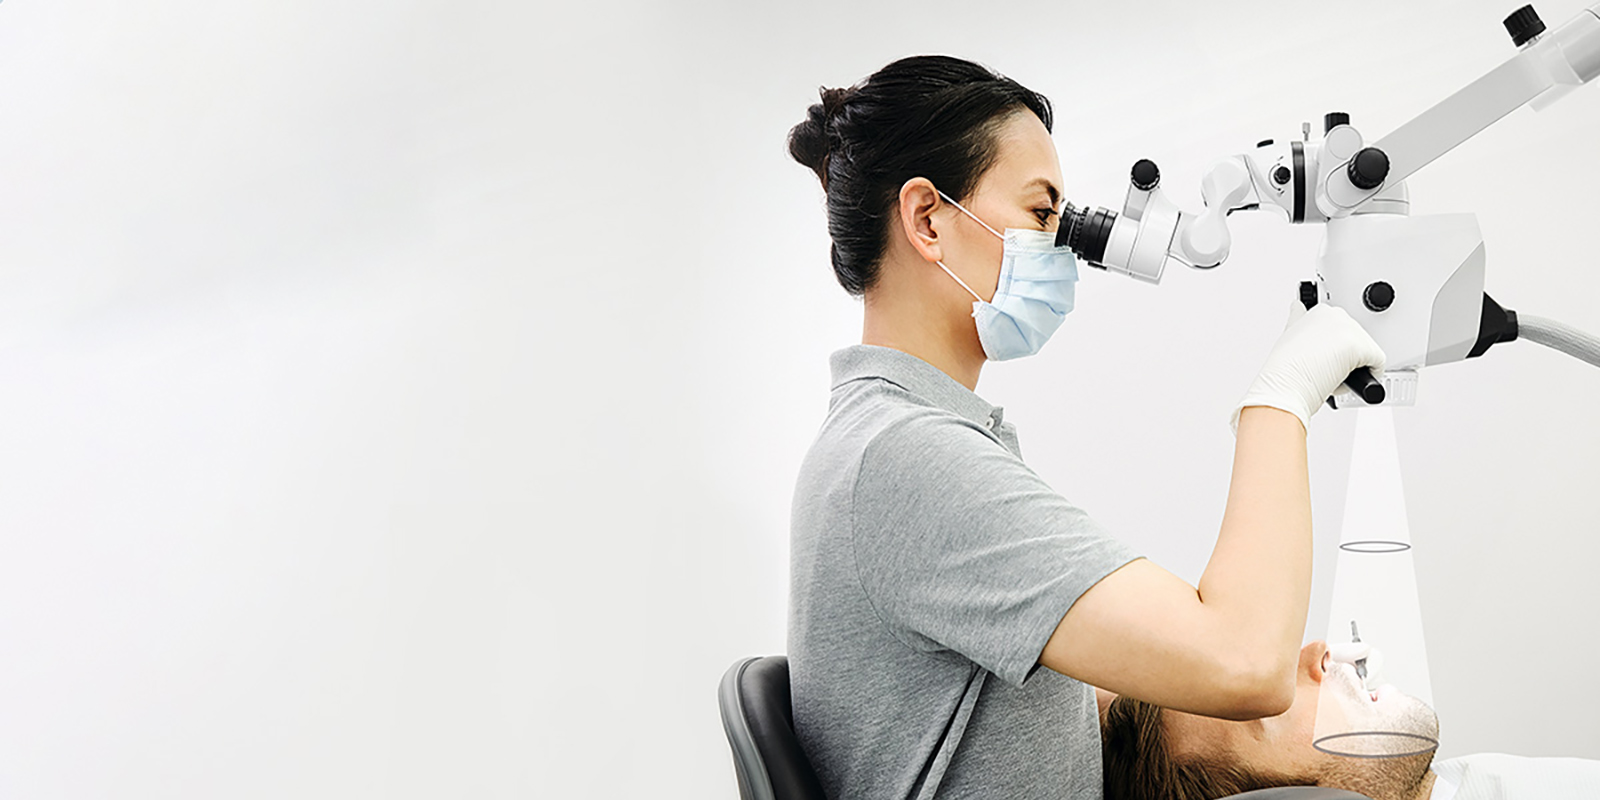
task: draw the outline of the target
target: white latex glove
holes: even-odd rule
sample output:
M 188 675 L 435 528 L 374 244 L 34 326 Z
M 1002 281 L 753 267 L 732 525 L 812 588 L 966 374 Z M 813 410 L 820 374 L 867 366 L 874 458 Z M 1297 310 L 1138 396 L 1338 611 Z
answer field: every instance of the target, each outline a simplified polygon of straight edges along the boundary
M 1357 661 L 1368 659 L 1373 650 L 1370 644 L 1362 642 L 1347 642 L 1345 643 L 1331 643 L 1327 644 L 1326 658 L 1330 661 L 1338 663 L 1345 663 L 1354 665 Z
M 1323 303 L 1314 307 L 1290 323 L 1275 345 L 1250 389 L 1232 413 L 1230 425 L 1236 435 L 1240 413 L 1245 407 L 1267 406 L 1293 413 L 1309 429 L 1309 419 L 1339 387 L 1352 371 L 1361 366 L 1369 367 L 1376 378 L 1381 376 L 1385 363 L 1385 355 L 1372 337 L 1342 309 Z
M 1360 662 L 1365 675 L 1359 676 L 1365 688 L 1372 692 L 1382 685 L 1382 673 L 1384 658 L 1382 651 L 1366 643 L 1359 642 L 1328 644 L 1327 658 L 1333 662 L 1349 664 L 1353 666 Z

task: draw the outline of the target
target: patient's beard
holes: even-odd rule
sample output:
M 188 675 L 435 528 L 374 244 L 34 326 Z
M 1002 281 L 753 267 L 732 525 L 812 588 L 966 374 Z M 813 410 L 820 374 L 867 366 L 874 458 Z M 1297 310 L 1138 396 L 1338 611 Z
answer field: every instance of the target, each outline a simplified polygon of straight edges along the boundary
M 1376 800 L 1422 800 L 1434 752 L 1430 751 L 1406 756 L 1369 758 L 1329 755 L 1318 785 L 1362 793 Z M 1422 736 L 1436 741 L 1438 736 L 1438 719 L 1430 707 L 1412 698 L 1409 708 L 1390 721 L 1388 729 Z
M 1385 758 L 1358 758 L 1335 756 L 1318 781 L 1319 786 L 1341 789 L 1367 795 L 1375 800 L 1421 800 L 1433 756 L 1432 752 L 1415 755 Z

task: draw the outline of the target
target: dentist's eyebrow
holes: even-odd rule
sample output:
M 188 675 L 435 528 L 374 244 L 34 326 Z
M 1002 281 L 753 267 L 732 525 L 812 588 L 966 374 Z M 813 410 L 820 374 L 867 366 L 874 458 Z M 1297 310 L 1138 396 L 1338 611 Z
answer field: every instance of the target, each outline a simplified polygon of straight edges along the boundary
M 1041 185 L 1045 187 L 1051 200 L 1051 204 L 1052 208 L 1060 208 L 1061 191 L 1047 178 L 1039 177 L 1034 179 L 1024 186 L 1024 190 L 1030 190 Z

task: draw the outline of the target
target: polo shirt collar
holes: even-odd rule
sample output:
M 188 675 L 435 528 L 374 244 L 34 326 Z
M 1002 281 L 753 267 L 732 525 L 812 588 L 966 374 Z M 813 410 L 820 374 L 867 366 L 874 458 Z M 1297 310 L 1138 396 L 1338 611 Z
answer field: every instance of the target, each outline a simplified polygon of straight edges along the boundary
M 982 426 L 998 425 L 1002 421 L 1003 409 L 992 405 L 936 367 L 910 354 L 891 348 L 863 344 L 851 346 L 833 353 L 830 360 L 834 389 L 854 380 L 873 378 L 883 379 L 927 400 L 937 406 L 953 412 Z

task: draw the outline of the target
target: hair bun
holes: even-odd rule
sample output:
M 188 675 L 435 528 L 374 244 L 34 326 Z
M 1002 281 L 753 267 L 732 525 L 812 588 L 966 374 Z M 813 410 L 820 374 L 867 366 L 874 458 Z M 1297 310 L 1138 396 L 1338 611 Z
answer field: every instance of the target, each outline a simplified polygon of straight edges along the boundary
M 814 171 L 826 191 L 827 183 L 827 165 L 834 135 L 833 120 L 841 111 L 848 93 L 846 89 L 821 87 L 819 91 L 822 102 L 811 105 L 808 109 L 806 119 L 792 128 L 788 140 L 789 152 L 796 161 Z
M 819 89 L 821 98 L 821 105 L 830 124 L 833 117 L 839 114 L 848 96 L 849 90 L 842 88 L 830 88 L 823 87 Z

